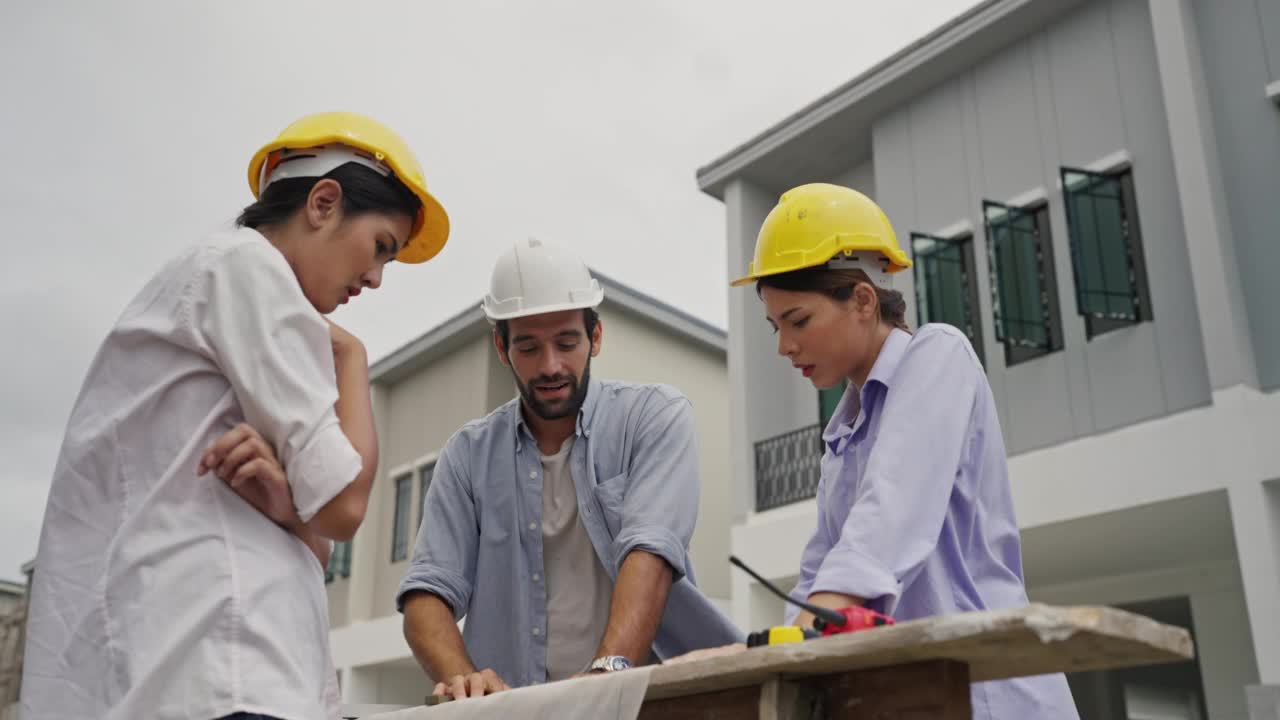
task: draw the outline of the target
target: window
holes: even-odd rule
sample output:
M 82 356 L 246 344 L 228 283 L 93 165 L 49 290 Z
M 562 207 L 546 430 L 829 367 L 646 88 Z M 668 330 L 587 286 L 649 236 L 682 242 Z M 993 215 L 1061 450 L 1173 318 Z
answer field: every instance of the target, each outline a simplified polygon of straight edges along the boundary
M 825 429 L 830 420 L 834 414 L 839 403 L 848 384 L 847 379 L 843 379 L 838 385 L 825 389 L 819 391 L 820 432 Z
M 911 239 L 913 253 L 918 325 L 934 322 L 950 324 L 962 330 L 968 337 L 980 359 L 983 357 L 977 298 L 977 288 L 972 235 L 967 234 L 952 238 L 942 238 L 913 232 Z
M 1134 195 L 1131 171 L 1104 174 L 1062 167 L 1062 181 L 1072 254 L 1078 313 L 1084 317 L 1087 336 L 1091 338 L 1097 335 L 1152 319 L 1151 308 Z
M 418 469 L 419 483 L 418 528 L 421 528 L 423 517 L 425 510 L 425 501 L 434 471 L 435 463 L 434 461 L 424 465 Z
M 1006 365 L 1010 366 L 1062 349 L 1062 339 L 1047 204 L 1023 208 L 987 201 L 984 205 L 996 336 L 1004 345 Z
M 395 479 L 395 512 L 393 524 L 393 531 L 391 561 L 396 562 L 407 558 L 407 545 L 406 532 L 410 516 L 411 494 L 412 488 L 411 484 L 412 474 L 404 474 Z
M 335 542 L 328 566 L 325 571 L 325 583 L 333 582 L 337 577 L 346 578 L 350 576 L 350 570 L 352 546 L 352 541 Z

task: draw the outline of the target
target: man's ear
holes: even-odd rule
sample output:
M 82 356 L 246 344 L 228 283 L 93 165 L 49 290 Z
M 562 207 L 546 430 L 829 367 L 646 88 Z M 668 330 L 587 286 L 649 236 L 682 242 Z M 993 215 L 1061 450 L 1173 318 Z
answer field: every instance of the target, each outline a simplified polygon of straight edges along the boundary
M 592 333 L 591 342 L 591 357 L 596 357 L 600 353 L 602 345 L 603 329 L 603 322 L 598 317 Z
M 492 331 L 492 337 L 495 350 L 502 364 L 509 368 L 510 364 L 505 345 L 502 340 L 502 336 L 496 327 Z

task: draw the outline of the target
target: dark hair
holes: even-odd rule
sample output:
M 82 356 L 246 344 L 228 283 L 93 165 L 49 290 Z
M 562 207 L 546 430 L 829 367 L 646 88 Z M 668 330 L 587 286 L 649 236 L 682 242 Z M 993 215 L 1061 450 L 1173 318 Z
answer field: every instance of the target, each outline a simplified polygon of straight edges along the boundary
M 765 287 L 788 291 L 817 292 L 838 301 L 845 302 L 851 297 L 857 284 L 866 283 L 874 289 L 879 303 L 880 319 L 890 325 L 907 332 L 911 332 L 905 320 L 906 304 L 903 294 L 899 291 L 882 288 L 875 285 L 863 270 L 854 268 L 835 269 L 819 266 L 760 278 L 756 284 L 757 294 Z
M 597 312 L 594 308 L 584 308 L 583 313 L 585 329 L 588 340 L 593 336 L 594 330 L 599 320 L 599 316 Z M 494 324 L 502 341 L 503 347 L 509 349 L 510 339 L 510 334 L 509 321 L 505 320 L 499 320 Z
M 244 209 L 236 220 L 236 225 L 255 229 L 284 222 L 303 206 L 315 184 L 325 178 L 334 179 L 342 188 L 342 210 L 345 216 L 352 216 L 373 212 L 416 216 L 421 206 L 421 201 L 402 183 L 393 176 L 383 176 L 371 169 L 356 163 L 345 163 L 322 177 L 288 178 L 271 183 L 255 202 Z

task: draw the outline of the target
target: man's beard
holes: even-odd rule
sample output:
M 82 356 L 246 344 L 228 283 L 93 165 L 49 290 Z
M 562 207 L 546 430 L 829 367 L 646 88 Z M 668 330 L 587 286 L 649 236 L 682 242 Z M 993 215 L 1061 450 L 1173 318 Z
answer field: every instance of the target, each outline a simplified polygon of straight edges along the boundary
M 512 373 L 524 404 L 536 415 L 543 420 L 557 420 L 577 414 L 586 398 L 589 386 L 590 359 L 589 357 L 580 382 L 573 374 L 559 374 L 552 376 L 539 376 L 532 379 L 526 386 L 512 369 Z M 568 383 L 570 388 L 569 396 L 566 400 L 550 403 L 539 400 L 531 387 L 546 384 Z

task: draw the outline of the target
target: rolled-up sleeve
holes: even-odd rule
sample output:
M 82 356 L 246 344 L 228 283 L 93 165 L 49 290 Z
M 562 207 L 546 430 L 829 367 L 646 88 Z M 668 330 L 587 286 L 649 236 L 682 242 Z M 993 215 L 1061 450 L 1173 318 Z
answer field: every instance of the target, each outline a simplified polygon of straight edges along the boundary
M 396 600 L 397 609 L 402 613 L 406 596 L 412 592 L 421 591 L 436 595 L 450 607 L 456 620 L 467 614 L 473 589 L 477 554 L 480 540 L 476 509 L 465 465 L 454 461 L 455 456 L 467 460 L 467 446 L 459 436 L 455 436 L 446 446 L 438 458 L 425 501 L 422 521 L 409 568 L 399 587 Z
M 657 404 L 656 409 L 642 414 L 628 469 L 628 484 L 624 500 L 621 527 L 612 545 L 615 573 L 630 552 L 640 549 L 662 558 L 673 568 L 673 581 L 678 581 L 686 575 L 687 548 L 695 526 L 699 500 L 698 461 L 696 443 L 696 428 L 690 403 L 683 395 L 672 399 L 656 395 L 648 401 Z
M 306 522 L 356 478 L 364 462 L 341 429 L 334 407 L 338 397 L 330 333 L 326 322 L 306 298 L 282 254 L 264 241 L 240 244 L 221 252 L 188 288 L 182 307 L 190 331 L 229 381 L 247 422 L 272 444 L 287 474 L 298 514 Z
M 816 572 L 810 592 L 834 592 L 864 598 L 873 609 L 891 613 L 904 587 L 909 585 L 937 545 L 969 433 L 980 369 L 963 339 L 935 329 L 914 339 L 904 352 L 892 385 L 883 397 L 879 431 L 849 513 L 838 539 Z

